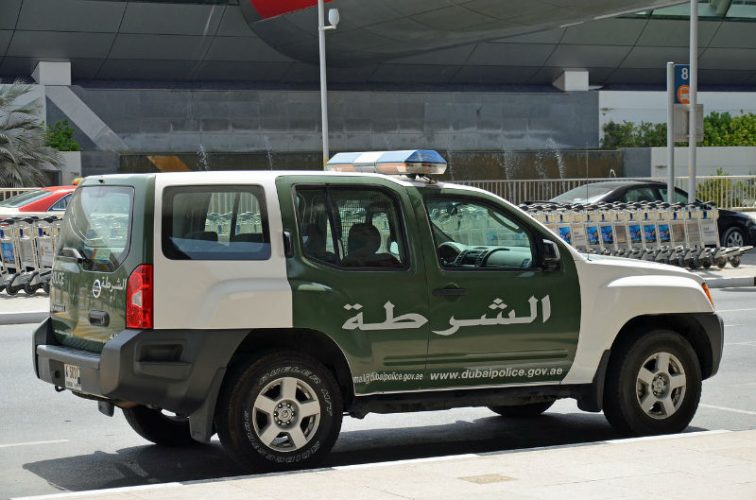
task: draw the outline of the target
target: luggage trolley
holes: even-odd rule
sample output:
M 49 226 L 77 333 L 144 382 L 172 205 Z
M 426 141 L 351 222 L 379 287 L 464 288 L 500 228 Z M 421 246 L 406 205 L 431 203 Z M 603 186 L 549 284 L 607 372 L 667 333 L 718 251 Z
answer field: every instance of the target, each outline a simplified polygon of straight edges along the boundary
M 38 281 L 33 285 L 42 288 L 44 292 L 49 294 L 50 290 L 50 282 L 52 274 L 53 261 L 56 249 L 56 241 L 60 225 L 57 226 L 58 230 L 56 232 L 56 217 L 49 217 L 35 222 L 35 240 L 38 259 Z
M 5 219 L 0 222 L 0 246 L 2 250 L 2 273 L 0 281 L 0 291 L 6 290 L 9 295 L 16 295 L 20 289 L 8 287 L 21 270 L 21 266 L 19 258 L 17 230 L 17 219 Z
M 18 256 L 20 266 L 19 271 L 10 282 L 7 286 L 6 290 L 10 295 L 22 289 L 29 295 L 33 294 L 42 286 L 38 276 L 39 262 L 36 247 L 36 242 L 35 225 L 38 219 L 34 218 L 17 219 L 16 227 Z

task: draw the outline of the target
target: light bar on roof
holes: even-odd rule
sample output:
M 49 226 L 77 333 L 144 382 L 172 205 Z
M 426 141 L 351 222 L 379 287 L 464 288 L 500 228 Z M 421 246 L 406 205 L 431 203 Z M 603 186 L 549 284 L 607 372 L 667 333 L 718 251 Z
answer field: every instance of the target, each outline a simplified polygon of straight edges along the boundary
M 368 152 L 342 153 L 337 154 L 326 164 L 326 170 L 337 172 L 352 172 L 375 173 L 390 175 L 440 175 L 446 171 L 447 163 L 438 152 L 431 150 L 406 150 L 402 151 L 390 151 Z

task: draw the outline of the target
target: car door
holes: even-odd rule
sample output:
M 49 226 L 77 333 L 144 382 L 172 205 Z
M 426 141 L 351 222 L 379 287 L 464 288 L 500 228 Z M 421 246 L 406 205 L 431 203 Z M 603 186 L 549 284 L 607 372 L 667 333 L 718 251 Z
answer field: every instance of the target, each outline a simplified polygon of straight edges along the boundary
M 391 181 L 353 177 L 329 177 L 327 184 L 322 178 L 306 177 L 279 179 L 279 196 L 282 202 L 285 230 L 292 234 L 293 246 L 292 257 L 288 259 L 288 274 L 293 294 L 294 327 L 328 335 L 339 346 L 350 367 L 356 394 L 364 394 L 412 390 L 421 387 L 424 373 L 428 334 L 424 265 L 416 238 L 417 228 L 406 192 Z
M 573 361 L 577 344 L 581 310 L 578 278 L 574 263 L 562 245 L 562 257 L 557 269 L 546 269 L 542 264 L 543 240 L 556 241 L 553 235 L 539 228 L 524 214 L 494 198 L 467 191 L 430 188 L 424 194 L 424 212 L 431 237 L 423 238 L 431 244 L 426 261 L 431 332 L 429 339 L 427 373 L 429 387 L 482 387 L 515 384 L 558 382 L 566 375 Z

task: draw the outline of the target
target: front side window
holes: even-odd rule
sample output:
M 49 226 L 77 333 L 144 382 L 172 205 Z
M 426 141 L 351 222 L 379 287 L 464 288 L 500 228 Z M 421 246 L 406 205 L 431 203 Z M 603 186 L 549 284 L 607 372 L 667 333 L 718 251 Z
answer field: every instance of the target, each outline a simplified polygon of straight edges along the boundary
M 168 187 L 164 191 L 162 242 L 164 254 L 170 259 L 177 260 L 267 260 L 272 256 L 263 188 L 259 186 L 193 186 L 189 187 Z
M 308 258 L 342 268 L 403 269 L 407 265 L 406 248 L 400 222 L 400 213 L 395 200 L 382 190 L 366 188 L 299 188 L 296 193 L 297 213 L 302 248 Z
M 652 189 L 648 187 L 641 187 L 639 188 L 634 188 L 628 189 L 624 196 L 622 201 L 627 202 L 645 202 L 656 201 L 656 197 Z
M 71 209 L 63 221 L 58 248 L 58 255 L 69 256 L 72 249 L 84 257 L 83 265 L 86 270 L 112 271 L 119 267 L 127 255 L 130 232 L 134 191 L 132 187 L 112 186 L 83 186 L 77 190 L 71 201 Z
M 518 222 L 502 210 L 479 201 L 460 197 L 437 196 L 426 199 L 426 207 L 440 264 L 444 268 L 453 270 L 490 269 L 525 269 L 534 267 L 534 262 L 531 237 Z

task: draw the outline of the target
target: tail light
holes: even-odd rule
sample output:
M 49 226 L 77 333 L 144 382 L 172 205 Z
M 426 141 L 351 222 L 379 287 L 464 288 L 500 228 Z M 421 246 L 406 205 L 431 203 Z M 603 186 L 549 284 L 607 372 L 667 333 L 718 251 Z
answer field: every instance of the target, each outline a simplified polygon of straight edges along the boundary
M 149 329 L 153 328 L 153 266 L 149 264 L 142 264 L 135 269 L 129 277 L 127 285 L 126 322 L 126 328 L 135 329 Z

